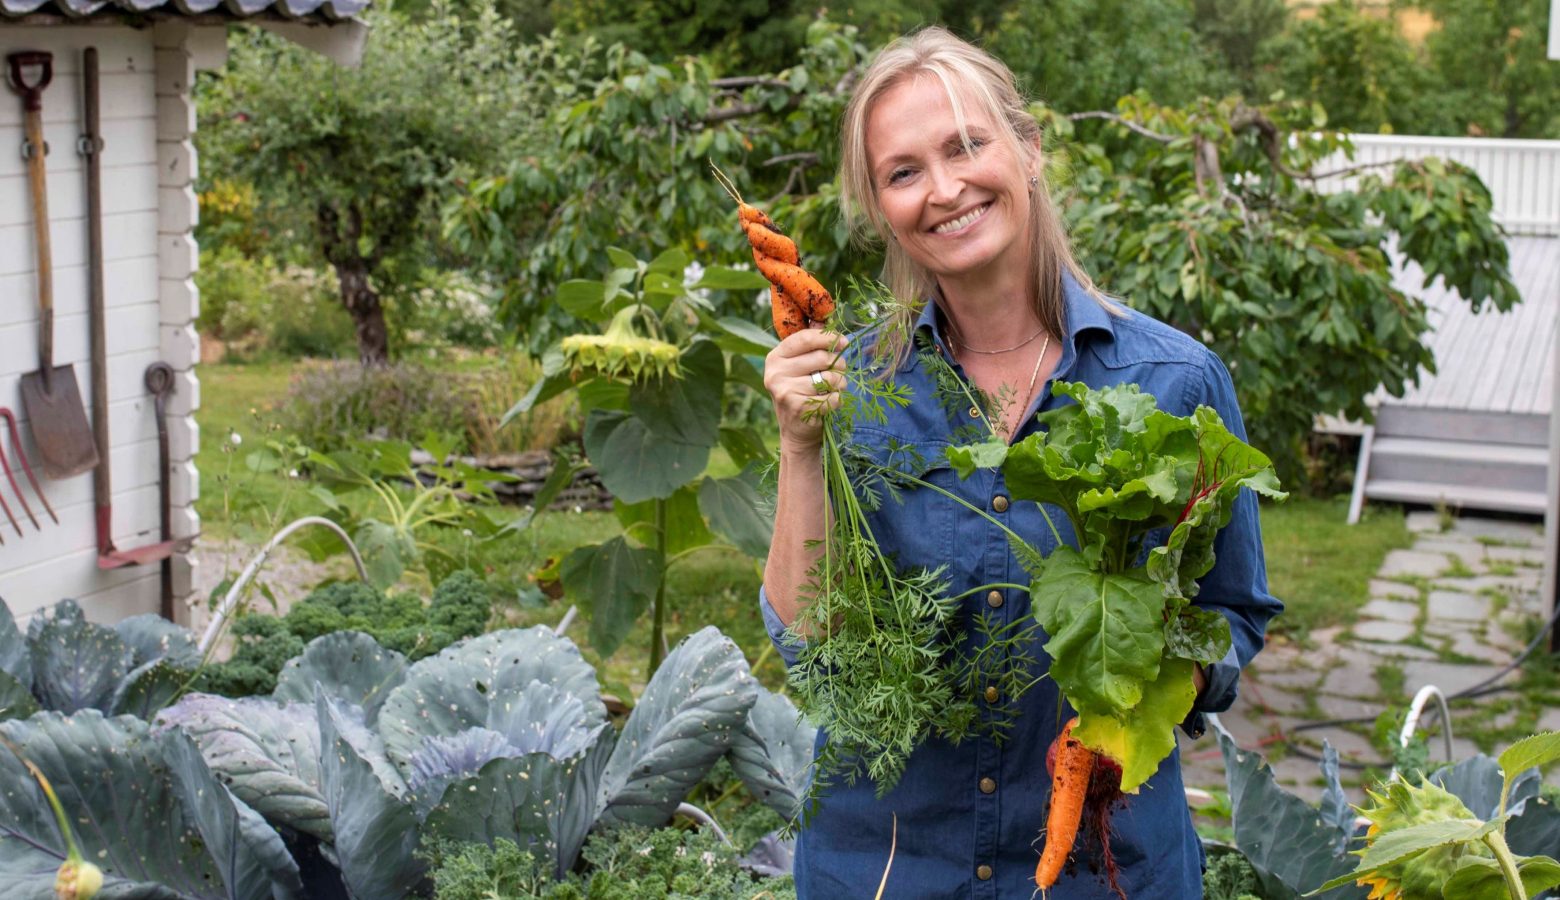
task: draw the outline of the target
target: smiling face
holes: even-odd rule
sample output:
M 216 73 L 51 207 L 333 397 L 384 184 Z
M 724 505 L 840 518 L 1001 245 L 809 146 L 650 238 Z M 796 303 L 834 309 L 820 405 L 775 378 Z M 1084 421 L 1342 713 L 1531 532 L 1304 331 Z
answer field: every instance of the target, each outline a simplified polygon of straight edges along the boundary
M 866 119 L 865 146 L 876 202 L 895 237 L 908 256 L 944 283 L 954 279 L 985 282 L 1024 278 L 1030 264 L 1028 170 L 977 102 L 962 101 L 969 146 L 963 141 L 950 97 L 938 77 L 911 77 L 885 90 L 873 103 Z

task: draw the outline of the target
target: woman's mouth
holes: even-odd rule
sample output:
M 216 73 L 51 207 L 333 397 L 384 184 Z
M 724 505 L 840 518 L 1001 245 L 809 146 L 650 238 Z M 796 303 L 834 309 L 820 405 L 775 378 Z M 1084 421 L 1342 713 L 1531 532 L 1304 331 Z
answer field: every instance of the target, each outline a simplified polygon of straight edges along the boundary
M 973 223 L 981 217 L 992 205 L 988 202 L 977 207 L 956 219 L 936 225 L 931 231 L 938 234 L 948 234 L 959 231 Z

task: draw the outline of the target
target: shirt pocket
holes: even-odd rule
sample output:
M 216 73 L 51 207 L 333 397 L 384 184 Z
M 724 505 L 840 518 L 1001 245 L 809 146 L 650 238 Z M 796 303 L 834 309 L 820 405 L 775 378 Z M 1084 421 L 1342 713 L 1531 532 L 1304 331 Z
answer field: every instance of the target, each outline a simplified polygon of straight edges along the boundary
M 953 500 L 897 476 L 906 476 L 933 484 L 944 490 L 960 493 L 960 481 L 947 462 L 945 441 L 907 440 L 881 430 L 858 427 L 851 439 L 852 455 L 859 457 L 853 474 L 868 522 L 881 552 L 890 558 L 901 571 L 918 568 L 931 569 L 953 565 Z

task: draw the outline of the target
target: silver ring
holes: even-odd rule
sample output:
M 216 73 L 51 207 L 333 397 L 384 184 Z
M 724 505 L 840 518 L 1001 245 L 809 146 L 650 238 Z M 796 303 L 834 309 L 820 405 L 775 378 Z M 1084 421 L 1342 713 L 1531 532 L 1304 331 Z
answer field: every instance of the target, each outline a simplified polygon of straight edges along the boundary
M 826 394 L 831 391 L 831 387 L 824 377 L 822 371 L 814 371 L 811 375 L 811 383 L 816 394 Z

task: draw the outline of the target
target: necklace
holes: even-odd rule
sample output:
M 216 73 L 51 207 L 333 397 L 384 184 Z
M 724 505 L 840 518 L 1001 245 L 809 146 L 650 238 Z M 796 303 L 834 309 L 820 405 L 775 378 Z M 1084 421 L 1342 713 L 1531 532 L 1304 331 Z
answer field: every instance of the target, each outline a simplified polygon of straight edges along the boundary
M 966 350 L 983 355 L 998 355 L 1008 353 L 1023 348 L 1032 342 L 1045 332 L 1044 325 L 1041 328 L 1024 340 L 1010 347 L 999 349 L 985 350 L 972 347 L 963 341 L 956 328 L 954 331 L 953 340 Z
M 1038 356 L 1028 384 L 1028 387 L 1023 402 L 1026 409 L 1028 403 L 1032 399 L 1039 369 L 1048 350 L 1051 336 L 1047 335 L 1046 339 Z

